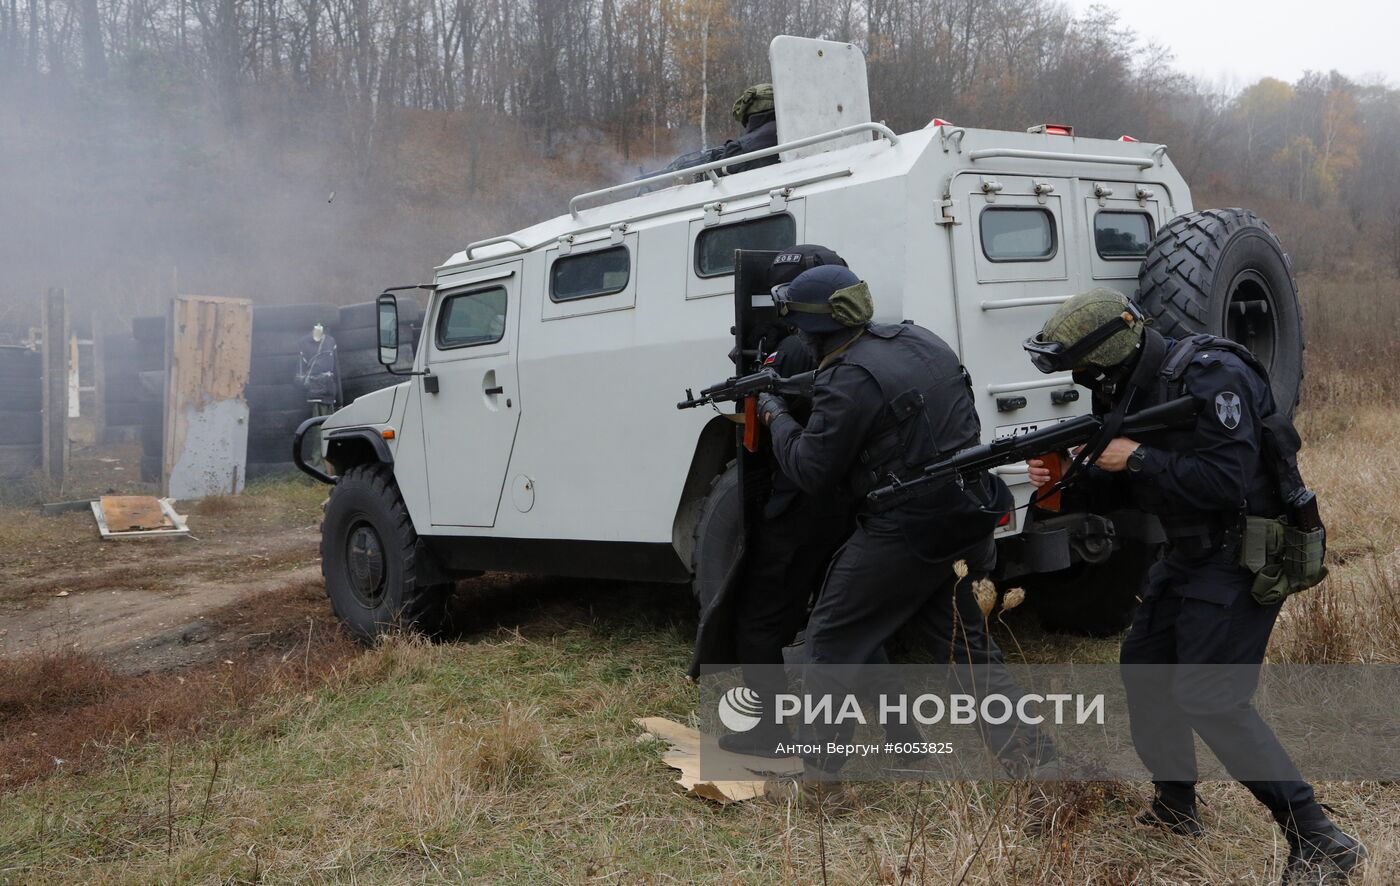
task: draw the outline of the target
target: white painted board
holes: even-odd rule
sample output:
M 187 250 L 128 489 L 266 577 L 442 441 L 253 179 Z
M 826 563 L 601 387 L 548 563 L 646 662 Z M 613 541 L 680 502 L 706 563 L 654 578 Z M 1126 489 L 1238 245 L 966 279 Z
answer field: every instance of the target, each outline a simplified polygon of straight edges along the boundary
M 871 121 L 865 56 L 859 48 L 849 43 L 779 35 L 770 42 L 769 54 L 774 90 L 779 144 Z M 786 162 L 803 157 L 869 142 L 872 133 L 864 132 L 781 153 L 781 160 Z

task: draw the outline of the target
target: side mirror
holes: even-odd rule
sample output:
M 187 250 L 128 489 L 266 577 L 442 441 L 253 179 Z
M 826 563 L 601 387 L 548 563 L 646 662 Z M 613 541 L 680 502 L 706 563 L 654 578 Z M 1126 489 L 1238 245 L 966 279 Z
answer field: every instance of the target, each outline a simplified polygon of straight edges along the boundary
M 396 296 L 391 293 L 384 293 L 377 297 L 378 355 L 379 362 L 386 367 L 390 367 L 397 362 L 399 337 L 397 305 Z

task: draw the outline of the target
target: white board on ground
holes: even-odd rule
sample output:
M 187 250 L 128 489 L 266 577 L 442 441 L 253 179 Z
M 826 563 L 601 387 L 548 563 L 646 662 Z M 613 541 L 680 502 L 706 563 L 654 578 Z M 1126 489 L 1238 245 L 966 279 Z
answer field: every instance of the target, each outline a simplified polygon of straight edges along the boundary
M 859 48 L 848 43 L 779 35 L 770 42 L 769 52 L 774 91 L 778 140 L 780 144 L 871 121 L 865 56 Z M 873 136 L 868 131 L 781 153 L 781 161 L 787 162 L 806 156 L 869 142 Z

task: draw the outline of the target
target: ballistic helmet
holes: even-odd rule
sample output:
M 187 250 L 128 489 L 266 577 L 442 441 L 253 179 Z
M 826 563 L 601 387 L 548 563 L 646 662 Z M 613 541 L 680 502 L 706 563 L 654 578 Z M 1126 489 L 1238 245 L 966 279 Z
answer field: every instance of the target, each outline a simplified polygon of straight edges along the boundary
M 733 117 L 743 126 L 751 115 L 774 109 L 774 91 L 771 83 L 760 83 L 748 87 L 733 104 Z
M 867 285 L 845 266 L 833 265 L 817 267 L 803 272 L 790 283 L 774 286 L 772 296 L 780 316 L 788 320 L 801 330 L 818 336 L 865 326 L 873 316 L 873 301 Z
M 798 275 L 815 267 L 834 265 L 847 268 L 847 262 L 833 251 L 823 246 L 811 244 L 800 244 L 785 249 L 774 258 L 770 267 L 769 276 L 770 287 L 793 282 Z
M 1026 340 L 1023 345 L 1037 368 L 1046 373 L 1089 367 L 1111 369 L 1129 360 L 1137 349 L 1144 335 L 1145 321 L 1143 313 L 1130 299 L 1118 292 L 1104 288 L 1097 288 L 1073 296 L 1058 307 L 1038 334 Z

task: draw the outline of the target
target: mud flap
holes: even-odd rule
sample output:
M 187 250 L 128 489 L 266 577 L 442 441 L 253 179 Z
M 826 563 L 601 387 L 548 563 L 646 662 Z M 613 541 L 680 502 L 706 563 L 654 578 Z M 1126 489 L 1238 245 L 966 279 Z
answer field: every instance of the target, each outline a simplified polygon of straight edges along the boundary
M 733 664 L 736 659 L 733 624 L 735 600 L 743 571 L 744 552 L 747 547 L 747 529 L 756 523 L 771 491 L 770 451 L 766 445 L 760 445 L 757 452 L 749 452 L 743 444 L 744 426 L 738 423 L 735 436 L 739 524 L 739 538 L 734 555 L 717 589 L 709 598 L 700 600 L 701 612 L 689 676 L 697 680 L 702 666 L 713 664 Z M 756 372 L 777 341 L 777 314 L 769 296 L 769 270 L 778 251 L 736 250 L 734 303 L 735 309 L 734 346 L 730 353 L 736 376 Z M 702 549 L 707 543 L 716 544 L 717 540 L 700 538 L 695 562 L 699 565 L 709 552 Z M 743 413 L 743 403 L 735 404 L 735 412 Z

